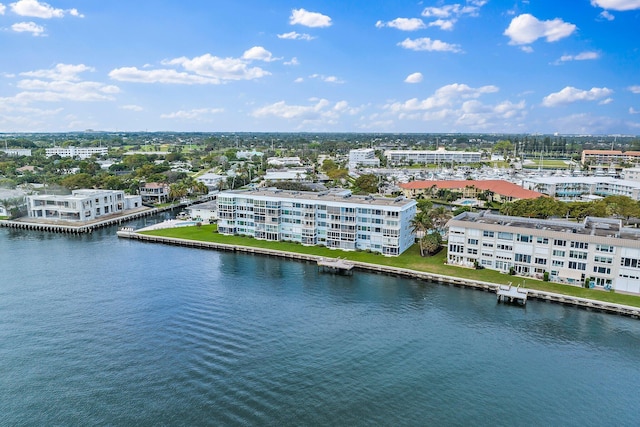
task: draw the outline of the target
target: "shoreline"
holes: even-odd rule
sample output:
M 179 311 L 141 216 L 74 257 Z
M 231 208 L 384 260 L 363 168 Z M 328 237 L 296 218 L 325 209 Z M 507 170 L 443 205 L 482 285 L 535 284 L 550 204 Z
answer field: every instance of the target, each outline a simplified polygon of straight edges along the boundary
M 124 228 L 117 232 L 117 237 L 147 242 L 202 249 L 216 250 L 274 257 L 316 263 L 326 259 L 326 257 L 278 250 L 185 239 L 141 234 L 131 228 Z M 408 269 L 354 261 L 349 261 L 355 269 L 374 273 L 437 283 L 444 285 L 469 288 L 496 293 L 500 284 L 461 278 Z M 594 300 L 532 289 L 526 288 L 528 293 L 528 297 L 539 301 L 557 303 L 587 310 L 620 315 L 640 320 L 640 307 L 636 307 Z

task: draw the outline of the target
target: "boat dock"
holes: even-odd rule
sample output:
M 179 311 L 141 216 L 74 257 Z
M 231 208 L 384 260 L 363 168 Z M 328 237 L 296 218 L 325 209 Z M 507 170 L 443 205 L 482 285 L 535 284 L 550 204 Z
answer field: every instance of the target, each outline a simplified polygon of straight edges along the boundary
M 325 271 L 335 273 L 348 274 L 352 274 L 352 270 L 354 266 L 353 262 L 347 261 L 343 259 L 339 258 L 326 258 L 322 258 L 317 260 L 317 264 L 321 271 Z
M 521 289 L 520 286 L 514 287 L 511 282 L 507 285 L 499 285 L 496 291 L 497 297 L 497 301 L 500 302 L 518 303 L 523 305 L 527 305 L 526 304 L 528 293 L 528 289 Z

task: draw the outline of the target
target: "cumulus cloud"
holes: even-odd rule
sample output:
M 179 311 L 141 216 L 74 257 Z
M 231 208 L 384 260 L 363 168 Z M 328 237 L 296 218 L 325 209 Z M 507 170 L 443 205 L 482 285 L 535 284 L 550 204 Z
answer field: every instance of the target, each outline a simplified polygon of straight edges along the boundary
M 562 62 L 573 61 L 594 60 L 600 58 L 600 53 L 591 51 L 586 51 L 580 53 L 576 55 L 562 55 L 556 63 Z
M 283 63 L 284 65 L 295 66 L 299 65 L 299 61 L 298 61 L 297 57 L 292 57 L 290 61 L 286 61 Z
M 600 18 L 604 20 L 611 21 L 615 20 L 615 16 L 606 10 L 603 10 L 599 15 Z
M 335 76 L 327 76 L 320 74 L 313 74 L 309 76 L 309 78 L 313 79 L 317 79 L 320 80 L 324 82 L 331 83 L 340 84 L 344 83 L 344 81 Z
M 434 94 L 423 100 L 415 98 L 402 102 L 396 102 L 385 105 L 385 111 L 401 120 L 413 120 L 437 123 L 441 127 L 450 129 L 467 128 L 475 130 L 518 127 L 512 123 L 521 119 L 526 115 L 526 104 L 524 100 L 516 103 L 509 101 L 503 101 L 496 104 L 488 104 L 480 101 L 480 97 L 499 91 L 496 86 L 490 85 L 474 88 L 464 84 L 453 83 L 437 89 Z
M 0 3 L 0 15 L 4 15 L 6 8 L 6 6 Z
M 274 58 L 271 52 L 260 46 L 255 46 L 244 52 L 242 59 L 251 60 L 259 60 L 267 62 L 275 61 L 281 58 Z
M 288 104 L 284 101 L 280 101 L 254 110 L 251 114 L 255 118 L 275 117 L 292 121 L 297 120 L 300 126 L 314 124 L 335 125 L 343 115 L 355 115 L 361 112 L 363 107 L 351 107 L 346 101 L 339 101 L 333 104 L 326 99 L 318 99 L 312 98 L 309 105 L 292 105 Z
M 606 9 L 620 11 L 626 11 L 640 9 L 640 0 L 591 0 L 592 6 L 601 8 Z
M 628 90 L 635 94 L 640 94 L 640 85 L 635 85 L 628 87 Z
M 76 17 L 84 17 L 75 9 L 71 9 L 66 11 L 62 9 L 58 9 L 53 7 L 47 3 L 34 0 L 18 0 L 18 1 L 10 4 L 11 10 L 18 15 L 22 16 L 39 18 L 43 19 L 60 18 L 64 17 L 66 13 Z
M 579 101 L 595 101 L 608 98 L 614 91 L 605 87 L 601 88 L 593 88 L 589 90 L 581 90 L 574 87 L 568 86 L 558 92 L 553 93 L 543 98 L 542 105 L 546 107 L 552 107 L 569 104 Z
M 407 76 L 404 81 L 406 83 L 411 83 L 413 84 L 422 82 L 423 78 L 423 74 L 419 72 L 415 72 Z
M 315 37 L 305 33 L 298 33 L 294 31 L 290 32 L 276 35 L 278 36 L 277 37 L 281 39 L 296 40 L 302 40 L 309 41 L 314 39 Z
M 292 10 L 289 22 L 292 26 L 297 24 L 309 27 L 316 28 L 328 27 L 332 25 L 331 18 L 328 16 L 315 12 L 310 12 L 302 8 Z
M 397 18 L 389 22 L 377 21 L 375 25 L 377 28 L 381 28 L 386 27 L 395 28 L 404 31 L 413 31 L 426 28 L 426 26 L 422 20 L 418 18 Z
M 141 70 L 136 67 L 123 67 L 112 70 L 108 75 L 115 80 L 132 82 L 147 83 L 183 84 L 189 85 L 198 84 L 221 84 L 230 81 L 257 79 L 269 75 L 269 72 L 258 67 L 249 67 L 249 61 L 255 59 L 260 59 L 264 61 L 273 60 L 270 53 L 263 48 L 255 47 L 245 52 L 246 57 L 240 58 L 222 58 L 206 54 L 192 58 L 183 57 L 162 61 L 162 65 L 180 67 L 182 71 L 171 68 Z
M 397 44 L 406 49 L 418 51 L 440 51 L 444 52 L 447 51 L 457 53 L 461 53 L 462 51 L 459 45 L 455 44 L 451 44 L 444 42 L 440 40 L 433 40 L 430 38 L 426 37 L 424 38 L 412 39 L 408 38 Z
M 209 116 L 218 114 L 224 112 L 224 108 L 200 108 L 202 109 L 182 110 L 178 111 L 161 115 L 160 117 L 164 119 L 177 119 L 186 120 L 205 121 L 209 121 L 210 117 Z
M 632 107 L 630 107 L 629 110 L 629 114 L 633 114 L 632 115 L 636 114 L 640 114 L 640 111 L 636 110 Z
M 530 44 L 541 38 L 545 38 L 547 42 L 554 42 L 571 35 L 577 28 L 574 24 L 566 23 L 562 19 L 558 18 L 551 20 L 542 21 L 529 14 L 522 14 L 512 19 L 510 26 L 502 33 L 510 38 L 509 44 L 514 45 L 523 45 Z
M 30 33 L 34 36 L 39 36 L 43 34 L 45 30 L 44 27 L 40 26 L 33 22 L 21 22 L 17 23 L 14 23 L 11 27 L 12 30 L 16 32 L 25 32 Z
M 438 27 L 444 30 L 451 30 L 460 17 L 466 16 L 478 17 L 480 8 L 488 2 L 484 0 L 467 0 L 466 5 L 456 4 L 452 4 L 440 6 L 426 7 L 422 12 L 422 16 L 429 18 L 436 18 L 436 20 L 428 24 L 429 27 L 434 26 Z
M 1 103 L 6 103 L 10 105 L 24 105 L 36 102 L 87 101 L 95 101 L 114 100 L 113 95 L 119 93 L 120 89 L 116 86 L 92 81 L 83 81 L 79 74 L 86 71 L 93 71 L 93 69 L 83 64 L 58 64 L 52 69 L 39 70 L 20 73 L 21 76 L 30 77 L 18 81 L 16 86 L 23 91 L 14 96 L 6 98 L 0 98 Z

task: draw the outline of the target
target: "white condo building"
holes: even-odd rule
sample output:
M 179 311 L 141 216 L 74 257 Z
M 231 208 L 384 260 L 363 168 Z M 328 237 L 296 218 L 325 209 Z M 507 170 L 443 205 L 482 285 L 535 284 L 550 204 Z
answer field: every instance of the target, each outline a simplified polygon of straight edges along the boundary
M 536 191 L 564 201 L 577 200 L 583 199 L 586 196 L 596 196 L 605 197 L 611 195 L 620 195 L 627 196 L 635 200 L 640 200 L 640 181 L 625 180 L 609 177 L 555 177 L 534 177 L 524 178 L 522 184 L 523 188 Z
M 71 221 L 85 221 L 94 220 L 107 215 L 124 213 L 125 211 L 142 207 L 142 201 L 141 196 L 137 195 L 130 196 L 119 190 L 103 190 L 81 189 L 73 191 L 71 195 L 41 195 L 27 196 L 28 214 L 29 218 Z
M 476 163 L 481 161 L 481 152 L 455 151 L 446 150 L 444 147 L 440 147 L 436 150 L 387 150 L 384 154 L 387 159 L 389 165 L 408 164 L 442 164 L 455 162 L 456 163 Z
M 621 221 L 616 219 L 587 217 L 582 223 L 559 220 L 545 220 L 489 214 L 488 212 L 475 213 L 465 212 L 448 221 L 449 233 L 447 263 L 471 267 L 475 265 L 507 273 L 513 268 L 515 274 L 543 279 L 546 271 L 550 281 L 583 286 L 586 281 L 595 287 L 636 294 L 640 294 L 640 229 L 622 227 Z
M 349 169 L 354 169 L 360 166 L 368 167 L 372 167 L 376 168 L 380 166 L 380 160 L 375 154 L 375 150 L 370 148 L 364 148 L 360 149 L 349 150 Z
M 299 242 L 305 245 L 320 245 L 343 250 L 367 250 L 393 256 L 399 255 L 414 243 L 414 235 L 411 230 L 410 223 L 416 212 L 416 201 L 402 197 L 392 199 L 367 196 L 352 196 L 349 190 L 322 193 L 288 191 L 273 189 L 226 191 L 218 194 L 218 231 L 223 234 L 233 234 L 251 236 L 262 240 Z
M 46 157 L 50 157 L 54 155 L 58 155 L 61 157 L 69 157 L 82 159 L 86 159 L 91 157 L 95 155 L 99 156 L 108 154 L 108 147 L 78 147 L 71 146 L 67 147 L 54 147 L 45 149 L 46 153 Z

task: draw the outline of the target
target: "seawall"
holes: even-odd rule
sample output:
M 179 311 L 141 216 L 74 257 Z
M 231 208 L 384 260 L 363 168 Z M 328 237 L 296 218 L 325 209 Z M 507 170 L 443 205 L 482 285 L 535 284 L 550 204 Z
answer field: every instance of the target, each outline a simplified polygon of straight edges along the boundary
M 156 243 L 195 248 L 226 251 L 258 255 L 263 255 L 316 263 L 326 257 L 275 250 L 271 249 L 232 245 L 213 242 L 206 242 L 160 236 L 147 235 L 138 233 L 134 230 L 125 228 L 117 232 L 118 237 Z M 430 273 L 414 270 L 348 260 L 355 268 L 370 272 L 426 281 L 453 286 L 469 288 L 490 292 L 497 292 L 499 284 Z M 635 307 L 559 294 L 527 288 L 528 292 L 528 298 L 544 302 L 558 303 L 588 310 L 620 315 L 640 319 L 640 307 Z

